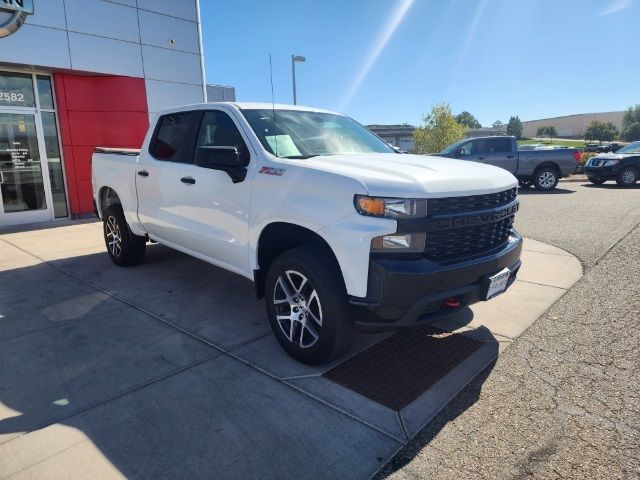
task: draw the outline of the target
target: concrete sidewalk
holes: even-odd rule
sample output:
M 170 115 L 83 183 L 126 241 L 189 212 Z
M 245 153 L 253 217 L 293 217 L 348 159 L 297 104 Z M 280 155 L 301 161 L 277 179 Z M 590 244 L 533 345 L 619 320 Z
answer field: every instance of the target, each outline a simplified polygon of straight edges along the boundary
M 64 222 L 48 228 L 3 233 L 0 237 L 0 355 L 2 376 L 0 380 L 0 478 L 176 478 L 250 478 L 367 478 L 373 474 L 488 364 L 582 276 L 582 267 L 575 257 L 554 247 L 527 239 L 519 278 L 508 293 L 436 325 L 446 331 L 480 340 L 484 345 L 406 407 L 397 412 L 321 376 L 339 362 L 318 368 L 296 363 L 283 353 L 270 331 L 262 302 L 256 301 L 250 281 L 158 245 L 149 246 L 144 264 L 127 270 L 113 266 L 105 252 L 99 222 Z M 359 335 L 352 357 L 389 335 Z

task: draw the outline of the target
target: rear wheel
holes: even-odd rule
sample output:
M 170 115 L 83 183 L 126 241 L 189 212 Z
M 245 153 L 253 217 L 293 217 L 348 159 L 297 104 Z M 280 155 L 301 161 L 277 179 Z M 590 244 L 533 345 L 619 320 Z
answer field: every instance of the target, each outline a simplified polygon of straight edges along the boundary
M 543 167 L 535 171 L 533 178 L 533 184 L 536 190 L 543 191 L 551 191 L 556 187 L 559 180 L 559 175 L 556 169 L 551 167 Z
M 621 186 L 628 187 L 633 186 L 638 180 L 638 172 L 634 167 L 628 166 L 622 169 L 619 173 L 616 180 L 617 184 Z
M 145 237 L 134 235 L 129 228 L 120 205 L 112 205 L 106 209 L 103 215 L 103 230 L 106 248 L 112 261 L 119 266 L 132 266 L 138 264 L 143 259 L 146 248 L 146 241 Z
M 300 247 L 285 252 L 275 259 L 267 275 L 266 288 L 266 301 L 267 311 L 273 332 L 281 346 L 290 356 L 305 364 L 317 364 L 337 358 L 349 350 L 353 342 L 355 330 L 346 291 L 339 268 L 334 258 L 320 247 Z
M 592 184 L 599 185 L 603 184 L 606 180 L 592 177 L 588 177 L 588 179 Z

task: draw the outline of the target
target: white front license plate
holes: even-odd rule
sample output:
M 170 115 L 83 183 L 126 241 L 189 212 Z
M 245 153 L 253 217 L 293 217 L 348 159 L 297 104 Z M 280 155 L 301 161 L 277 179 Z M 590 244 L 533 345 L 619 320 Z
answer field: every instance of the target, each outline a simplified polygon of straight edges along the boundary
M 497 295 L 505 291 L 510 277 L 511 273 L 510 269 L 505 268 L 489 278 L 489 286 L 487 291 L 486 300 L 488 300 Z

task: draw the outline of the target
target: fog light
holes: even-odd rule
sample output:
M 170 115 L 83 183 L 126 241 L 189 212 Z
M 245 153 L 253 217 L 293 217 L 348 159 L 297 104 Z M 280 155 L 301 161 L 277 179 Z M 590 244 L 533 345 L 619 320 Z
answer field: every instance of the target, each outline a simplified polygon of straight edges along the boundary
M 372 239 L 371 250 L 374 253 L 419 253 L 424 252 L 426 235 L 425 233 L 410 233 L 406 234 L 395 234 L 376 237 Z

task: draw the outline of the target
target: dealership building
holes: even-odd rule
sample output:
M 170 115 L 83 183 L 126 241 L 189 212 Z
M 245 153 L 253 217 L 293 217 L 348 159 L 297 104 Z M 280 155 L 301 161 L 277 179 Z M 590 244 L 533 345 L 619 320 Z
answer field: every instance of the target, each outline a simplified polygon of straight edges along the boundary
M 95 146 L 140 148 L 153 113 L 172 106 L 206 101 L 199 7 L 197 0 L 0 0 L 0 227 L 88 215 L 93 211 L 91 187 L 91 156 Z

